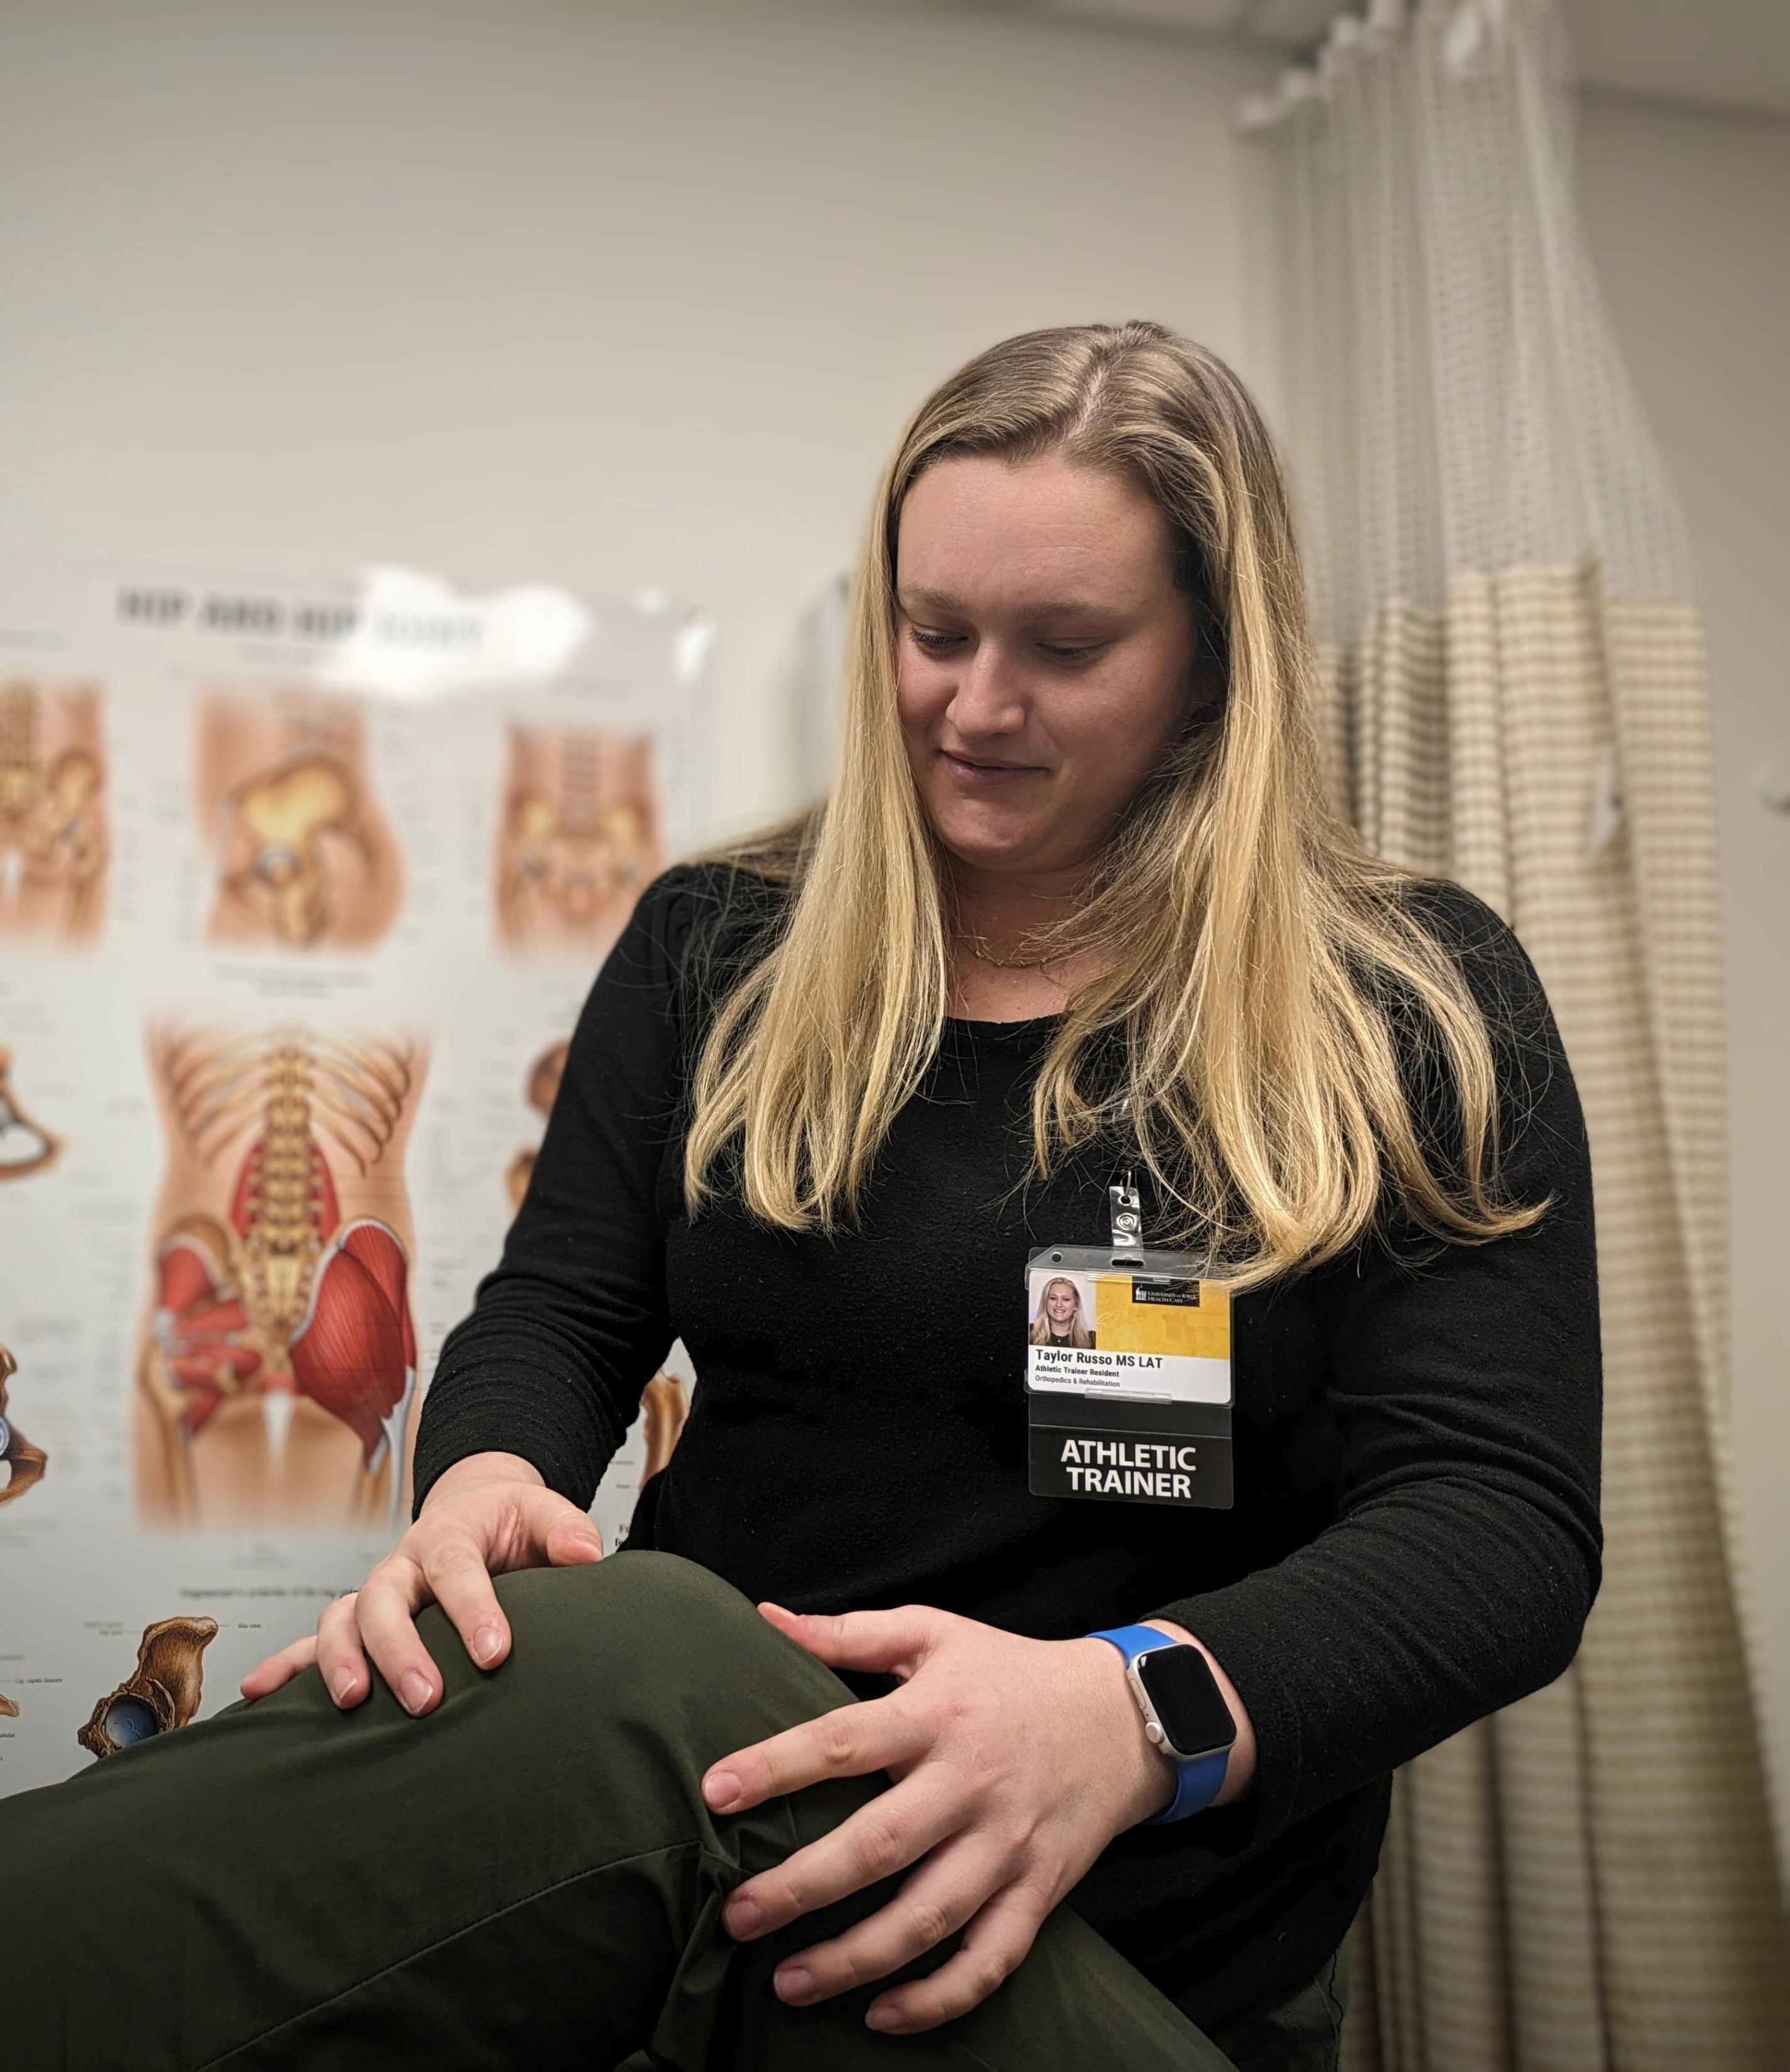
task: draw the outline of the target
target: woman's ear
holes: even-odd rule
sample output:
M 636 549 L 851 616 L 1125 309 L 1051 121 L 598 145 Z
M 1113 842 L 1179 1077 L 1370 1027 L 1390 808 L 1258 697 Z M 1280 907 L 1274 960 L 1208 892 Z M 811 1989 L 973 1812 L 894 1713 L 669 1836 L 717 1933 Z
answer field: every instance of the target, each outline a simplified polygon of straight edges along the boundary
M 1201 718 L 1211 717 L 1222 707 L 1228 692 L 1228 675 L 1220 660 L 1203 652 L 1196 656 L 1190 676 L 1189 713 Z

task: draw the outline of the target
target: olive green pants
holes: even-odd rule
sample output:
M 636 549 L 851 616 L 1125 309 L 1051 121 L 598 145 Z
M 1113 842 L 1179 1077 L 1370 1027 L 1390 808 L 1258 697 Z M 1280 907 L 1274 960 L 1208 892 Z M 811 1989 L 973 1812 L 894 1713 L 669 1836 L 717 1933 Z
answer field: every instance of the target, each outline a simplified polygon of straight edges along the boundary
M 363 1707 L 339 1715 L 311 1671 L 271 1696 L 113 1756 L 68 1782 L 0 1802 L 0 1899 L 6 1915 L 7 2064 L 35 2072 L 241 2072 L 280 2066 L 312 2072 L 514 2072 L 614 2067 L 631 2057 L 665 2072 L 757 2067 L 830 2072 L 879 2065 L 1032 2072 L 1072 2065 L 1224 2072 L 1232 2062 L 1070 1910 L 1058 1909 L 1019 1971 L 983 2006 L 939 2032 L 889 2038 L 862 2025 L 874 1988 L 800 2010 L 784 2006 L 769 1984 L 776 1963 L 878 1906 L 894 1886 L 874 1889 L 754 1944 L 735 1944 L 719 1918 L 730 1889 L 836 1824 L 881 1786 L 881 1778 L 829 1782 L 740 1816 L 711 1817 L 697 1785 L 714 1758 L 850 1700 L 845 1687 L 706 1570 L 672 1556 L 640 1552 L 570 1570 L 523 1572 L 496 1583 L 515 1634 L 510 1660 L 489 1676 L 475 1668 L 438 1609 L 418 1622 L 446 1684 L 436 1712 L 413 1720 L 380 1683 Z M 1300 2052 L 1255 2060 L 1288 2072 L 1327 2062 Z

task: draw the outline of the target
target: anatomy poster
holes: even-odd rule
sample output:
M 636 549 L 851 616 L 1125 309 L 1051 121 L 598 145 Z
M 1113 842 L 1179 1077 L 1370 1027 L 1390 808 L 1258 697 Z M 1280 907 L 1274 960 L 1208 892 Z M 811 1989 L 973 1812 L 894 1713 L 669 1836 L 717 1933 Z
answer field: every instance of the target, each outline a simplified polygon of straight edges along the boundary
M 409 1516 L 410 1447 L 433 1363 L 524 1196 L 582 997 L 645 882 L 704 835 L 701 699 L 710 623 L 651 597 L 617 607 L 537 587 L 471 597 L 404 570 L 327 581 L 0 560 L 0 1793 L 45 1783 L 232 1702 L 241 1674 L 364 1577 Z M 690 1376 L 675 1352 L 599 1494 L 593 1514 L 613 1546 L 640 1481 L 668 1459 L 687 1412 Z

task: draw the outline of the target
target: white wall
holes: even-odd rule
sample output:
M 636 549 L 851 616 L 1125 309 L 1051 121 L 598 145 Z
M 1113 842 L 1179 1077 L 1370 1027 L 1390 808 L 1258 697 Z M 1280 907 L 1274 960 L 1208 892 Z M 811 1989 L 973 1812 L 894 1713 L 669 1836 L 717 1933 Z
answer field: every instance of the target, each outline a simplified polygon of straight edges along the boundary
M 327 568 L 378 560 L 431 567 L 473 585 L 545 578 L 615 595 L 652 583 L 716 607 L 720 810 L 730 824 L 784 808 L 796 797 L 792 720 L 773 692 L 803 606 L 854 553 L 877 472 L 908 413 L 936 380 L 982 344 L 1034 325 L 1152 315 L 1234 355 L 1244 330 L 1228 107 L 1263 74 L 1254 60 L 1070 28 L 835 10 L 789 18 L 755 7 L 711 15 L 510 0 L 96 6 L 88 0 L 8 0 L 0 35 L 0 542 Z
M 1790 819 L 1767 811 L 1755 789 L 1762 770 L 1790 785 L 1790 123 L 1687 113 L 1594 99 L 1584 105 L 1580 127 L 1582 186 L 1592 248 L 1627 360 L 1687 508 L 1708 615 L 1720 818 L 1730 1038 L 1734 1421 L 1742 1507 L 1750 1541 L 1765 1668 L 1767 1722 L 1782 1804 L 1790 1799 L 1790 1509 L 1784 1486 L 1790 1459 Z

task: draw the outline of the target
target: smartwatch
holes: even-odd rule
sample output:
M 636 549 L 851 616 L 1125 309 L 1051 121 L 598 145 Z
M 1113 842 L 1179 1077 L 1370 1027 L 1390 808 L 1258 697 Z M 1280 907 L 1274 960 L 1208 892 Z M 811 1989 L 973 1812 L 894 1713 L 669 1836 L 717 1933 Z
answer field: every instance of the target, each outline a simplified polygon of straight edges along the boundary
M 1178 1642 L 1152 1626 L 1134 1625 L 1090 1634 L 1116 1647 L 1126 1661 L 1128 1679 L 1143 1716 L 1146 1736 L 1176 1766 L 1176 1790 L 1168 1806 L 1142 1824 L 1162 1824 L 1182 1819 L 1208 1807 L 1222 1786 L 1237 1729 L 1202 1651 L 1185 1642 Z

